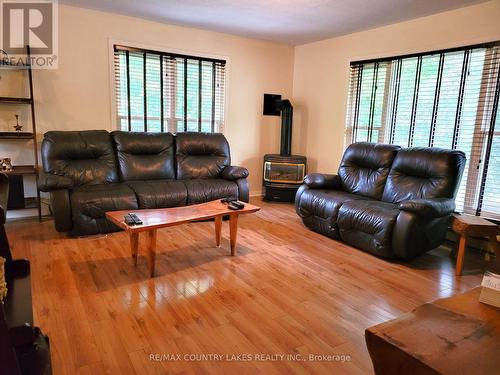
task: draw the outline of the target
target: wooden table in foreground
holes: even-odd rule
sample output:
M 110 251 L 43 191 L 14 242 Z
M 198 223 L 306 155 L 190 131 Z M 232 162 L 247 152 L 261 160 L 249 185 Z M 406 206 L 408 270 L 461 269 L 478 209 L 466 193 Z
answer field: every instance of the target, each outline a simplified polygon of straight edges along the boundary
M 192 222 L 210 219 L 215 219 L 215 233 L 216 245 L 220 247 L 222 220 L 224 216 L 229 216 L 231 256 L 234 256 L 236 251 L 237 225 L 239 215 L 252 213 L 261 209 L 257 206 L 247 203 L 243 209 L 234 211 L 228 208 L 226 204 L 220 202 L 220 200 L 215 200 L 210 202 L 194 205 L 179 207 L 156 209 L 130 210 L 113 211 L 105 213 L 108 219 L 129 233 L 130 239 L 131 252 L 135 266 L 137 263 L 137 258 L 140 232 L 147 232 L 149 240 L 147 256 L 149 265 L 150 277 L 154 276 L 157 235 L 157 230 L 162 228 L 169 227 Z M 134 213 L 143 221 L 142 225 L 129 226 L 124 221 L 124 215 L 130 213 Z
M 425 304 L 398 318 L 367 329 L 365 335 L 367 345 L 376 374 L 497 374 L 500 367 L 500 309 L 479 302 L 480 286 L 466 293 Z

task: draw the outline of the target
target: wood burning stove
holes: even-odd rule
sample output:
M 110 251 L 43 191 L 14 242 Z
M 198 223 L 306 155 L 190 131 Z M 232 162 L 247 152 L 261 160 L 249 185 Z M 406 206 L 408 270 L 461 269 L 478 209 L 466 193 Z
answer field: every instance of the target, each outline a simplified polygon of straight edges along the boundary
M 307 165 L 305 156 L 295 155 L 291 155 L 293 108 L 289 100 L 282 100 L 274 95 L 266 97 L 265 94 L 264 114 L 281 115 L 281 137 L 280 154 L 268 154 L 264 156 L 263 178 L 264 190 L 265 190 L 264 199 L 272 201 L 294 202 L 297 189 L 301 184 L 306 173 L 306 169 Z

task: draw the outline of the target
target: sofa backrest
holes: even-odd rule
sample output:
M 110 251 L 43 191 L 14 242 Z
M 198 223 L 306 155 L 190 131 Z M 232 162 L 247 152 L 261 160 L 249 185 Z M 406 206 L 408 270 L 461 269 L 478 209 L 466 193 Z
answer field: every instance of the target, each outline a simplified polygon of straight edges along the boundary
M 111 133 L 116 150 L 120 178 L 122 181 L 139 180 L 175 179 L 175 169 L 174 156 L 175 152 L 174 137 L 171 133 L 155 133 L 135 132 L 115 131 Z
M 350 145 L 344 153 L 338 172 L 342 182 L 342 189 L 350 193 L 358 194 L 375 199 L 381 199 L 389 172 L 394 159 L 400 147 L 395 145 L 379 144 L 364 142 L 358 142 Z
M 41 149 L 43 168 L 46 173 L 64 176 L 71 178 L 75 185 L 113 183 L 118 181 L 117 171 L 114 150 L 110 134 L 104 130 L 92 130 L 90 131 L 50 131 L 45 133 Z
M 224 167 L 230 165 L 230 152 L 229 145 L 223 134 L 219 133 L 209 133 L 185 132 L 176 134 L 176 149 L 177 179 L 181 180 L 198 178 L 207 179 L 220 177 L 220 174 Z
M 399 203 L 404 200 L 426 198 L 451 198 L 455 197 L 465 165 L 466 159 L 464 152 L 456 150 L 449 150 L 437 148 L 420 147 L 401 149 L 393 162 L 385 187 L 382 200 L 386 202 Z

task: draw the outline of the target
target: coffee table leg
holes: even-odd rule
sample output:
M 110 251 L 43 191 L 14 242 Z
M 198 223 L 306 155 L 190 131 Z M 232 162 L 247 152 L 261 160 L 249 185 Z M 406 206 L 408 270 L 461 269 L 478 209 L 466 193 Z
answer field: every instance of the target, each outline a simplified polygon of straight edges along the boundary
M 238 214 L 231 214 L 230 217 L 230 238 L 231 254 L 233 257 L 236 253 L 236 244 L 237 234 Z
M 222 220 L 222 216 L 218 216 L 216 217 L 215 218 L 215 228 L 216 246 L 220 248 L 221 236 Z
M 149 240 L 148 249 L 148 263 L 149 267 L 150 277 L 154 277 L 155 265 L 155 256 L 156 252 L 157 236 L 157 231 L 158 230 L 155 229 L 148 231 Z
M 139 233 L 130 232 L 130 240 L 131 254 L 134 262 L 134 266 L 138 265 L 137 264 L 138 249 L 139 239 Z
M 458 250 L 456 264 L 456 276 L 460 276 L 462 274 L 463 264 L 464 257 L 466 248 L 466 237 L 460 235 L 459 239 Z

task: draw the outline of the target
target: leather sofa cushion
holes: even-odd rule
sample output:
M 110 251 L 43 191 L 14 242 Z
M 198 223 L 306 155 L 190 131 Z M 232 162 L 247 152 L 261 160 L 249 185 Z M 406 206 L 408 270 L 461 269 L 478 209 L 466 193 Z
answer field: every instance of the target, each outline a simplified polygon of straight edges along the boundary
M 382 195 L 388 174 L 394 159 L 400 147 L 394 145 L 376 144 L 365 142 L 359 142 L 350 145 L 346 150 L 343 156 L 338 172 L 342 185 L 342 189 L 350 193 L 358 194 L 375 199 L 380 199 Z
M 109 211 L 118 210 L 138 209 L 137 199 L 135 193 L 130 187 L 123 183 L 117 183 L 115 184 L 86 185 L 75 188 L 72 193 L 70 198 L 72 210 L 73 223 L 73 228 L 72 232 L 80 235 L 111 232 L 118 229 L 115 225 L 108 222 L 105 216 L 105 212 Z
M 300 200 L 299 208 L 301 216 L 306 223 L 308 217 L 313 217 L 314 219 L 311 223 L 321 224 L 322 230 L 327 229 L 327 234 L 331 237 L 339 239 L 338 233 L 337 220 L 339 210 L 344 203 L 351 200 L 370 199 L 361 196 L 352 194 L 338 190 L 326 190 L 310 189 L 304 191 L 299 198 Z M 318 219 L 321 223 L 317 223 Z
M 398 216 L 400 212 L 396 204 L 376 201 L 357 200 L 345 202 L 340 208 L 337 221 L 339 227 L 342 240 L 351 245 L 357 247 L 381 257 L 390 258 L 394 256 L 392 249 L 392 232 Z
M 177 173 L 177 179 L 181 180 L 205 178 L 220 178 L 221 172 L 225 167 L 230 165 L 230 152 L 229 145 L 223 134 L 219 133 L 209 133 L 185 132 L 176 134 L 176 151 Z
M 168 180 L 151 180 L 147 181 L 130 181 L 126 184 L 131 187 L 136 194 L 139 208 L 144 209 L 165 208 L 182 206 L 186 205 L 187 199 L 187 190 L 185 185 L 182 181 Z
M 133 132 L 115 131 L 111 133 L 116 149 L 120 175 L 122 181 L 139 180 L 170 179 L 175 179 L 174 154 L 174 136 L 170 133 L 155 133 Z
M 437 148 L 412 148 L 400 150 L 395 158 L 387 180 L 382 199 L 384 202 L 399 203 L 406 200 L 427 198 L 451 198 L 455 196 L 465 165 L 465 154 L 457 150 L 449 150 Z
M 94 130 L 90 131 L 50 131 L 45 133 L 41 148 L 44 170 L 47 173 L 71 178 L 74 186 L 89 184 L 95 184 L 114 183 L 118 181 L 117 170 L 114 151 L 110 134 L 104 130 Z
M 197 204 L 227 197 L 230 198 L 238 199 L 238 187 L 237 182 L 220 179 L 194 179 L 192 180 L 185 180 L 181 181 L 185 184 L 187 191 L 187 204 Z

